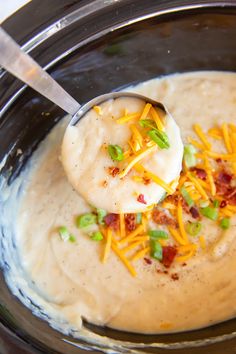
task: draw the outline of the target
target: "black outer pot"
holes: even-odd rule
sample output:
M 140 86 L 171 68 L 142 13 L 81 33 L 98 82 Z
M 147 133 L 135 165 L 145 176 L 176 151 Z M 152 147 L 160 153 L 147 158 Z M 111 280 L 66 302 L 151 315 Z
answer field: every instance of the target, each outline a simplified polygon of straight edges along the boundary
M 165 0 L 131 1 L 127 0 L 111 1 L 76 1 L 62 0 L 46 1 L 34 0 L 2 25 L 39 63 L 48 68 L 53 77 L 81 103 L 86 101 L 97 95 L 134 83 L 170 73 L 199 70 L 225 70 L 236 71 L 236 1 L 203 1 Z M 0 74 L 0 160 L 8 153 L 8 158 L 1 172 L 8 178 L 10 184 L 17 176 L 38 144 L 58 120 L 63 117 L 64 112 L 3 71 Z M 81 353 L 88 349 L 96 351 L 102 349 L 83 342 L 72 340 L 73 344 L 66 343 L 63 339 L 71 339 L 52 329 L 44 321 L 37 318 L 15 298 L 11 294 L 4 281 L 3 273 L 1 273 L 0 312 L 0 345 L 3 353 Z M 141 342 L 146 343 L 146 347 L 138 348 L 141 352 L 195 354 L 199 353 L 230 354 L 236 352 L 236 320 L 231 320 L 205 329 L 178 334 L 154 336 L 131 334 L 85 324 L 89 328 L 97 333 L 123 342 L 126 352 L 131 352 L 131 346 L 138 347 Z M 24 151 L 24 159 L 20 161 L 15 152 L 19 146 Z M 159 347 L 151 347 L 150 343 L 160 343 Z M 45 119 L 45 112 L 51 113 Z M 134 344 L 127 346 L 126 341 Z M 118 346 L 113 352 L 119 352 Z

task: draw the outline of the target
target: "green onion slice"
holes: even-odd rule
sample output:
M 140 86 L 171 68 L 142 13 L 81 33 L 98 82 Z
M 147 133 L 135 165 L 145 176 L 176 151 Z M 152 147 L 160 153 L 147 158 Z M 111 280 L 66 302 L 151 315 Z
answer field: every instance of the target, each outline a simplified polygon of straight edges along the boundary
M 90 238 L 94 241 L 99 241 L 103 240 L 103 236 L 101 232 L 99 231 L 95 231 L 97 232 L 93 232 L 90 236 Z
M 70 241 L 71 242 L 75 242 L 76 240 L 75 236 L 69 233 L 69 232 L 66 226 L 62 226 L 60 227 L 59 228 L 59 234 L 61 238 L 64 242 Z
M 139 120 L 139 123 L 141 127 L 145 128 L 147 127 L 157 130 L 157 127 L 154 121 L 149 119 L 141 119 L 143 120 Z
M 230 226 L 230 219 L 228 218 L 223 218 L 220 222 L 220 227 L 224 230 L 228 229 Z
M 155 129 L 151 130 L 147 133 L 152 140 L 162 149 L 168 149 L 170 146 L 168 137 L 165 132 L 160 131 L 156 129 L 154 130 Z
M 200 200 L 199 205 L 201 208 L 205 208 L 205 207 L 209 206 L 209 201 L 207 200 Z
M 181 193 L 181 194 L 188 205 L 190 207 L 192 207 L 194 204 L 194 202 L 187 190 L 186 191 L 185 187 L 182 187 L 180 191 Z
M 195 155 L 197 151 L 193 145 L 189 144 L 188 144 L 184 146 L 184 161 L 187 167 L 189 168 L 193 167 L 197 164 L 197 160 L 195 156 Z
M 123 152 L 122 148 L 118 145 L 109 145 L 108 148 L 108 152 L 112 160 L 118 161 L 122 161 L 124 158 Z
M 219 206 L 219 201 L 218 200 L 214 200 L 213 203 L 214 208 L 218 208 Z
M 97 220 L 99 225 L 103 225 L 105 224 L 104 219 L 104 218 L 107 214 L 107 212 L 103 209 L 98 208 L 96 211 L 97 211 Z
M 76 242 L 76 237 L 72 234 L 70 234 L 69 241 L 72 243 Z
M 200 232 L 202 228 L 202 224 L 199 222 L 188 222 L 186 226 L 186 231 L 192 236 L 197 236 Z
M 150 230 L 149 229 L 148 234 L 152 240 L 163 239 L 168 239 L 168 235 L 167 232 L 166 232 L 162 230 Z
M 207 206 L 209 207 L 201 208 L 200 210 L 203 216 L 204 216 L 214 221 L 216 221 L 218 217 L 218 209 L 211 207 Z
M 86 213 L 86 214 L 81 215 L 77 217 L 76 222 L 77 227 L 80 228 L 84 228 L 91 225 L 95 224 L 97 222 L 97 218 L 95 214 L 90 213 Z
M 162 247 L 160 243 L 156 241 L 152 240 L 151 240 L 150 244 L 151 250 L 151 257 L 152 257 L 160 261 L 162 260 L 163 256 Z
M 136 222 L 137 224 L 141 224 L 142 222 L 142 213 L 137 213 L 136 216 Z

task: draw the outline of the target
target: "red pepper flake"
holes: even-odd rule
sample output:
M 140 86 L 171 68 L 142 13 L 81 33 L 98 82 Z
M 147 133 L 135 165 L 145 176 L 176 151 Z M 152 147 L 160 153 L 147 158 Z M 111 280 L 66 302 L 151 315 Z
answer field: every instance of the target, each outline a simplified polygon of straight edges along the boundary
M 179 275 L 177 273 L 173 273 L 172 275 L 171 273 L 171 279 L 175 281 L 178 280 L 179 280 Z
M 131 232 L 131 231 L 135 230 L 136 226 L 136 215 L 132 213 L 128 214 L 125 214 L 124 218 L 126 229 L 126 230 Z
M 222 159 L 220 158 L 218 158 L 217 157 L 216 162 L 220 164 L 221 162 L 222 164 Z
M 146 257 L 144 257 L 144 260 L 146 264 L 151 265 L 152 264 L 152 260 Z
M 152 213 L 152 218 L 155 223 L 163 225 L 168 225 L 174 228 L 177 228 L 178 224 L 177 223 L 173 218 L 168 216 L 164 211 L 161 211 L 155 208 Z
M 205 170 L 204 169 L 193 167 L 195 168 L 193 168 L 190 170 L 194 171 L 197 177 L 202 180 L 206 180 L 207 176 L 207 174 Z
M 147 203 L 144 198 L 144 195 L 143 194 L 139 194 L 137 198 L 137 201 L 143 204 L 147 204 Z
M 114 213 L 109 213 L 111 214 L 107 214 L 104 218 L 104 221 L 106 225 L 114 230 L 118 230 L 119 228 L 119 215 Z
M 191 207 L 190 209 L 190 213 L 193 218 L 196 219 L 200 217 L 200 215 L 198 209 L 195 207 Z
M 108 173 L 113 177 L 115 177 L 120 171 L 121 170 L 117 167 L 108 167 Z
M 162 259 L 162 264 L 167 268 L 169 268 L 174 260 L 175 257 L 177 253 L 177 251 L 176 247 L 172 246 L 163 246 L 162 249 L 163 258 Z
M 220 208 L 222 208 L 226 207 L 227 203 L 227 201 L 226 200 L 222 200 L 220 203 Z

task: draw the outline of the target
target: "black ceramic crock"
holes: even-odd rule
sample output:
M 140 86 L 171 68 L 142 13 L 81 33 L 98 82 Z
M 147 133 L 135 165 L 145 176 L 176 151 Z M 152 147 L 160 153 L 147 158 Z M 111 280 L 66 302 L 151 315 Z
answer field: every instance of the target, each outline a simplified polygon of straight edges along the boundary
M 40 64 L 47 68 L 54 78 L 73 96 L 81 103 L 85 102 L 98 95 L 128 85 L 170 73 L 203 70 L 217 70 L 236 71 L 236 1 L 136 0 L 108 0 L 82 1 L 62 0 L 46 1 L 34 0 L 5 22 L 3 26 Z M 36 317 L 11 294 L 4 280 L 5 263 L 0 276 L 0 347 L 3 353 L 82 353 L 89 349 L 95 352 L 109 350 L 110 342 L 117 343 L 109 352 L 144 353 L 233 354 L 236 350 L 236 320 L 232 320 L 204 329 L 184 333 L 165 335 L 146 335 L 125 333 L 105 328 L 101 328 L 85 323 L 86 328 L 110 339 L 105 346 L 93 345 L 88 340 L 80 341 L 66 336 L 50 328 L 46 322 Z M 37 146 L 50 130 L 63 116 L 64 112 L 42 97 L 2 70 L 0 74 L 0 162 L 7 153 L 8 157 L 1 171 L 10 185 L 22 169 Z M 16 152 L 19 147 L 24 151 L 24 158 L 20 160 Z M 50 112 L 46 120 L 43 112 Z M 0 241 L 2 236 L 0 228 Z

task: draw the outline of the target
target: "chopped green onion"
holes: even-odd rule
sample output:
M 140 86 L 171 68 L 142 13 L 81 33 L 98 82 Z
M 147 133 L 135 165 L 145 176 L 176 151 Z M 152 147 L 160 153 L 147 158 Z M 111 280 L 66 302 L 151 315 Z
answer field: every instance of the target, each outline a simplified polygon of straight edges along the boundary
M 64 242 L 70 241 L 71 242 L 75 242 L 76 240 L 75 236 L 69 233 L 69 232 L 67 228 L 68 227 L 62 226 L 61 226 L 58 231 L 59 231 L 59 234 L 61 238 Z
M 228 229 L 230 226 L 230 219 L 228 218 L 223 218 L 220 222 L 220 227 L 224 230 Z
M 103 236 L 101 232 L 99 231 L 95 231 L 97 232 L 93 232 L 90 237 L 93 241 L 99 241 L 103 240 Z
M 205 207 L 209 206 L 209 201 L 207 200 L 202 200 L 199 202 L 199 206 L 202 208 L 206 208 Z
M 197 160 L 195 156 L 196 151 L 197 152 L 194 146 L 190 144 L 188 144 L 184 146 L 184 161 L 186 165 L 188 168 L 193 167 L 197 164 Z
M 156 241 L 152 240 L 150 243 L 151 251 L 151 257 L 152 257 L 160 261 L 162 260 L 163 256 L 162 247 L 160 243 Z
M 216 221 L 218 217 L 218 209 L 214 208 L 207 206 L 209 207 L 201 208 L 200 210 L 203 216 L 204 216 L 214 221 Z
M 141 224 L 142 222 L 142 213 L 137 213 L 136 216 L 136 222 L 137 224 Z
M 144 128 L 148 127 L 153 129 L 157 129 L 155 122 L 149 119 L 141 119 L 143 120 L 139 120 L 139 122 L 140 126 Z
M 168 136 L 163 132 L 156 129 L 154 130 L 155 129 L 151 130 L 147 133 L 152 140 L 162 149 L 168 149 L 170 146 Z
M 162 230 L 150 230 L 149 229 L 148 234 L 150 237 L 150 238 L 154 240 L 159 239 L 168 239 L 168 235 L 167 232 L 166 232 Z
M 197 236 L 200 232 L 202 228 L 202 224 L 199 222 L 188 222 L 186 226 L 186 229 L 189 235 L 190 234 L 192 236 Z
M 123 152 L 122 148 L 118 145 L 109 145 L 108 148 L 108 152 L 112 160 L 118 161 L 122 161 L 124 159 Z
M 69 241 L 73 243 L 76 242 L 76 239 L 74 235 L 72 234 L 70 234 Z
M 83 228 L 92 225 L 96 223 L 97 219 L 96 215 L 91 213 L 88 213 L 81 215 L 77 217 L 76 222 L 76 224 L 78 228 Z
M 181 194 L 188 205 L 190 207 L 192 207 L 194 204 L 194 202 L 190 195 L 186 189 L 187 188 L 182 187 L 180 191 L 181 193 Z
M 219 206 L 219 201 L 218 200 L 214 200 L 213 204 L 214 208 L 218 208 Z
M 98 208 L 96 211 L 97 211 L 97 220 L 99 225 L 103 225 L 105 224 L 104 222 L 104 218 L 107 214 L 107 212 L 103 209 Z

